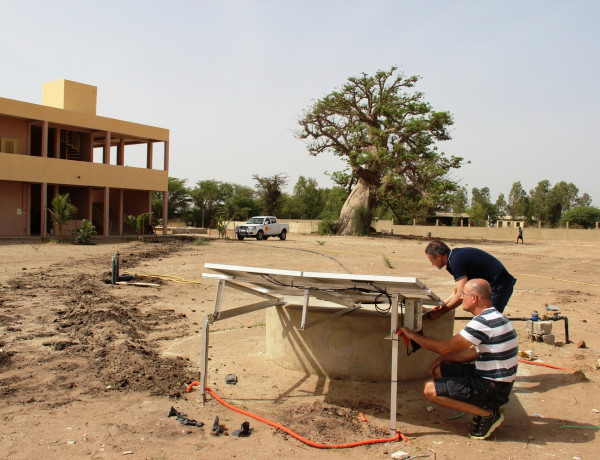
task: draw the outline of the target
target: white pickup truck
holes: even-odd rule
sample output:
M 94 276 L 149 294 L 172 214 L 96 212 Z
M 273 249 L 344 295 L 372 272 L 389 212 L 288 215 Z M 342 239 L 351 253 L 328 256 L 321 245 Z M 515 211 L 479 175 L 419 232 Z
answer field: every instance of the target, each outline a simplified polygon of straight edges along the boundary
M 266 240 L 270 236 L 276 236 L 280 238 L 280 240 L 285 240 L 289 229 L 289 224 L 278 223 L 276 217 L 270 216 L 256 216 L 249 219 L 244 225 L 236 226 L 235 230 L 238 240 L 242 240 L 246 237 L 256 238 L 258 240 Z

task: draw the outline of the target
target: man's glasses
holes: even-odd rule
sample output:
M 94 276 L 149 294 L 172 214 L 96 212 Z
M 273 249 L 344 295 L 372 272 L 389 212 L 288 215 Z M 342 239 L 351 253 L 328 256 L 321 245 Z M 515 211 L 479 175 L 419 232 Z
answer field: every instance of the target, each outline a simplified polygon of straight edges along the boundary
M 477 294 L 473 294 L 465 293 L 464 290 L 461 294 L 461 298 L 463 298 L 469 296 L 474 297 L 478 297 L 478 295 Z

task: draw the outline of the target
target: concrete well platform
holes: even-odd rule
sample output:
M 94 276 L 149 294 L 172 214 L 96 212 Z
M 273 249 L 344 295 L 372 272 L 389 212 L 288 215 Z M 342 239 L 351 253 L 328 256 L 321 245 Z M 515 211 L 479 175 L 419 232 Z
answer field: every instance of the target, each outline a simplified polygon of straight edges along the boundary
M 391 374 L 392 341 L 385 338 L 390 336 L 390 315 L 362 308 L 319 324 L 304 330 L 300 330 L 302 310 L 301 305 L 287 304 L 283 306 L 269 307 L 266 312 L 266 344 L 267 358 L 283 368 L 299 370 L 309 373 L 325 375 L 331 378 L 341 378 L 359 381 L 389 381 Z M 415 353 L 407 357 L 407 348 L 400 339 L 398 365 L 398 380 L 405 380 L 429 377 L 429 366 L 439 355 L 421 348 Z M 449 338 L 453 335 L 454 325 L 454 311 L 434 321 L 423 320 L 423 331 L 425 335 L 443 339 Z M 307 322 L 317 321 L 339 311 L 342 307 L 326 306 L 309 306 L 307 313 Z

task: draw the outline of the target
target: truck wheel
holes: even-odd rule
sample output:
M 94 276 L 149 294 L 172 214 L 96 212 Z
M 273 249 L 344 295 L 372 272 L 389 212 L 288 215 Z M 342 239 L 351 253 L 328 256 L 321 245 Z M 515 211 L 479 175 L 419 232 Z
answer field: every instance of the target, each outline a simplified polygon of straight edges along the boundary
M 279 236 L 280 240 L 285 240 L 286 238 L 287 231 L 284 229 L 283 229 L 280 234 Z
M 259 230 L 256 236 L 256 239 L 259 240 L 263 240 L 264 238 L 264 232 L 261 230 Z
M 244 236 L 240 235 L 237 235 L 237 239 L 241 241 L 245 240 L 244 239 Z

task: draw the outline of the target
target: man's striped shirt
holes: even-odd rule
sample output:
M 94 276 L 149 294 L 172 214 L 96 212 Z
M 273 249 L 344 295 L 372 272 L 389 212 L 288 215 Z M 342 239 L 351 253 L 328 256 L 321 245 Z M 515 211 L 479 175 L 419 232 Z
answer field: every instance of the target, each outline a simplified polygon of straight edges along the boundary
M 516 376 L 518 361 L 518 338 L 515 329 L 510 321 L 501 313 L 491 306 L 485 310 L 479 315 L 473 318 L 459 334 L 473 344 L 478 352 L 478 357 L 475 364 L 476 369 L 475 374 L 486 379 L 505 382 L 513 382 Z

